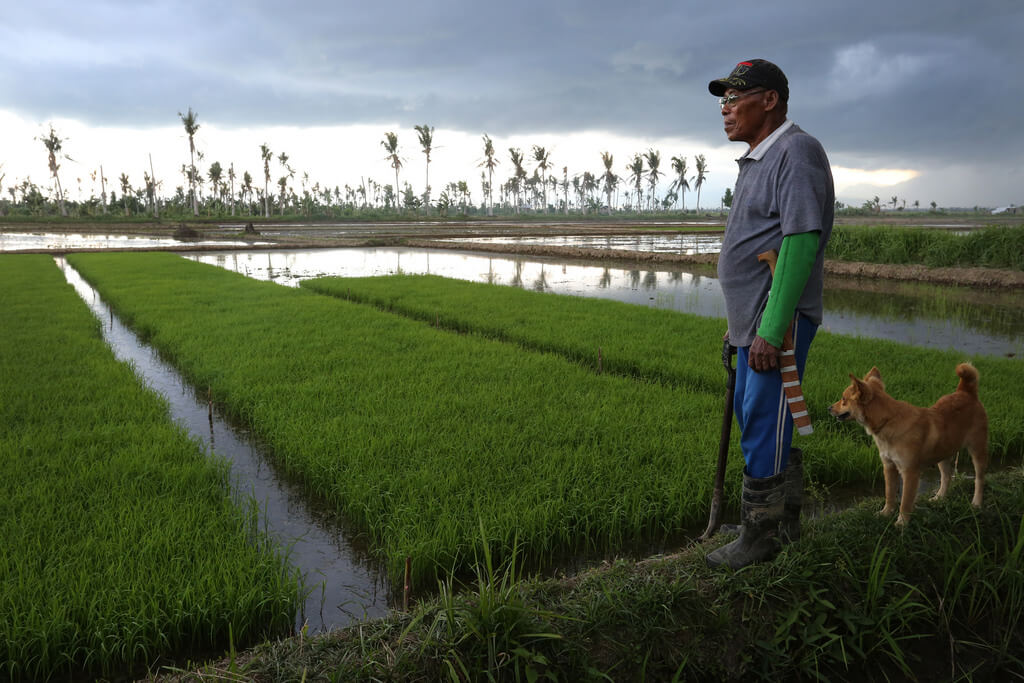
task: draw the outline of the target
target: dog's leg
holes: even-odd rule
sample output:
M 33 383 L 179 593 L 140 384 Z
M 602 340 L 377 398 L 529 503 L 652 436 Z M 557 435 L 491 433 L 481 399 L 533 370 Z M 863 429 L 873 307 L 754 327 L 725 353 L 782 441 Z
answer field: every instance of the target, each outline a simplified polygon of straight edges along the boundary
M 915 468 L 908 468 L 901 472 L 903 488 L 899 514 L 896 524 L 899 526 L 905 525 L 909 520 L 910 515 L 913 511 L 919 486 L 920 474 L 920 470 Z
M 974 495 L 972 501 L 973 506 L 980 507 L 982 504 L 985 474 L 987 469 L 988 460 L 987 443 L 987 428 L 968 442 L 968 450 L 971 456 L 973 463 L 975 472 L 974 474 L 975 478 Z
M 946 459 L 938 463 L 938 467 L 940 472 L 940 484 L 938 489 L 931 499 L 936 500 L 945 497 L 948 492 L 953 472 L 953 468 L 952 459 Z
M 885 504 L 883 508 L 879 513 L 881 515 L 890 516 L 896 512 L 896 503 L 900 478 L 896 465 L 894 463 L 883 458 L 883 462 L 885 485 Z

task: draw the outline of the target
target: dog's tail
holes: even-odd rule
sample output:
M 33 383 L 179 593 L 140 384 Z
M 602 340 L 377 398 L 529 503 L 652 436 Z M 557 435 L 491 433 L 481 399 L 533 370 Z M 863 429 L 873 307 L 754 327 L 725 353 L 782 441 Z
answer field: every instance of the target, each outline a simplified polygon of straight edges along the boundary
M 963 391 L 977 398 L 978 396 L 979 374 L 976 368 L 969 363 L 965 362 L 959 364 L 956 368 L 956 373 L 960 379 L 957 387 L 957 391 Z

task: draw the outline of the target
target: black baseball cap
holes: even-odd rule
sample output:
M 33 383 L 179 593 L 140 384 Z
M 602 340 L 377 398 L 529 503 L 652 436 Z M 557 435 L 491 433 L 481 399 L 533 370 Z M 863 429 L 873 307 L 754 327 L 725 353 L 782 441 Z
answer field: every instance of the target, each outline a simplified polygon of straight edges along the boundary
M 758 87 L 777 91 L 782 102 L 787 102 L 789 95 L 788 80 L 780 68 L 771 62 L 761 59 L 753 59 L 739 62 L 730 74 L 724 78 L 713 80 L 709 83 L 709 90 L 713 95 L 721 97 L 730 88 L 742 91 Z

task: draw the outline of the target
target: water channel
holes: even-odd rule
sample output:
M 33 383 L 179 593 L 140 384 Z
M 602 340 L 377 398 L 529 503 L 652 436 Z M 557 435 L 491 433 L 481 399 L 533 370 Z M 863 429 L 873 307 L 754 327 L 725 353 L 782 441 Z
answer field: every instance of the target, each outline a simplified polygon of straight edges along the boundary
M 277 474 L 259 445 L 251 435 L 222 419 L 182 376 L 119 320 L 91 286 L 62 258 L 56 258 L 67 280 L 90 307 L 101 323 L 104 338 L 118 359 L 132 366 L 137 376 L 167 400 L 171 416 L 211 453 L 224 457 L 230 464 L 236 495 L 252 495 L 258 505 L 259 525 L 283 548 L 288 548 L 289 562 L 302 572 L 309 592 L 297 619 L 296 629 L 306 626 L 314 633 L 344 626 L 363 618 L 383 615 L 388 609 L 389 588 L 382 570 L 371 563 L 365 550 L 355 546 L 350 534 L 336 517 L 325 511 L 317 510 L 301 487 L 291 484 Z

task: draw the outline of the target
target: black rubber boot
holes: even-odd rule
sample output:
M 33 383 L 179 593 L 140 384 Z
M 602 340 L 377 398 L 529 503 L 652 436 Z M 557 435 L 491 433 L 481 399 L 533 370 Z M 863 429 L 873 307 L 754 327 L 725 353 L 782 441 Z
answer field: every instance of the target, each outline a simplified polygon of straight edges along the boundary
M 707 565 L 712 568 L 725 565 L 735 570 L 754 563 L 772 559 L 779 550 L 779 526 L 784 514 L 786 491 L 786 471 L 777 475 L 761 479 L 753 478 L 744 473 L 742 499 L 742 526 L 739 537 L 732 542 L 717 549 L 706 557 Z
M 783 473 L 785 477 L 785 501 L 783 517 L 779 528 L 782 544 L 798 541 L 800 537 L 800 518 L 803 496 L 803 474 L 802 451 L 798 448 L 791 448 L 787 467 Z

